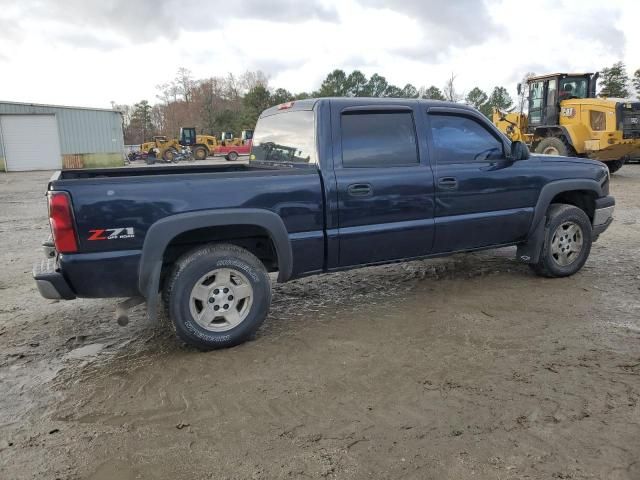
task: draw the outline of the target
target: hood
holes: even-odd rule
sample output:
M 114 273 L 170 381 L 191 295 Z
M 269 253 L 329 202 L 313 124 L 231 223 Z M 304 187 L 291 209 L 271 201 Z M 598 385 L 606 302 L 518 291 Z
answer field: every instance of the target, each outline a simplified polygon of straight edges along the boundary
M 603 163 L 597 160 L 590 159 L 586 158 L 576 157 L 568 157 L 542 154 L 538 153 L 531 153 L 529 158 L 539 160 L 543 162 L 549 162 L 572 163 L 584 164 L 593 165 L 604 165 Z

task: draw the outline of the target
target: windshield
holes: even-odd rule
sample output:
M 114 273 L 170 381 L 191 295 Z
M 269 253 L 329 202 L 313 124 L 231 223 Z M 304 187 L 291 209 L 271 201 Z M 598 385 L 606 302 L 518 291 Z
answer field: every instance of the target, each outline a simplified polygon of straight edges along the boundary
M 259 119 L 254 132 L 250 161 L 254 162 L 267 163 L 274 165 L 283 164 L 290 166 L 297 166 L 314 164 L 317 162 L 315 145 L 314 124 L 314 111 L 295 111 L 272 115 Z
M 578 77 L 569 77 L 561 80 L 560 79 L 559 100 L 564 100 L 572 98 L 588 98 L 588 82 L 586 78 Z

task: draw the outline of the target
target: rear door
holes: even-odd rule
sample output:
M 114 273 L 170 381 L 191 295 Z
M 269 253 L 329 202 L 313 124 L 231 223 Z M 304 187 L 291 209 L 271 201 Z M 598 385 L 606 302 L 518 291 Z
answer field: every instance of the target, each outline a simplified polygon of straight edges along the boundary
M 345 266 L 381 262 L 397 259 L 409 258 L 427 254 L 432 250 L 434 223 L 434 194 L 433 175 L 425 154 L 421 156 L 415 122 L 423 122 L 409 106 L 373 106 L 344 107 L 332 106 L 332 116 L 335 171 L 337 189 L 339 225 L 339 266 Z
M 435 164 L 436 190 L 436 204 L 435 211 L 436 223 L 434 252 L 440 253 L 513 243 L 524 239 L 528 231 L 542 180 L 538 173 L 537 159 L 512 161 L 506 155 L 507 146 L 494 127 L 478 115 L 462 109 L 440 109 L 430 109 L 428 138 L 431 157 Z

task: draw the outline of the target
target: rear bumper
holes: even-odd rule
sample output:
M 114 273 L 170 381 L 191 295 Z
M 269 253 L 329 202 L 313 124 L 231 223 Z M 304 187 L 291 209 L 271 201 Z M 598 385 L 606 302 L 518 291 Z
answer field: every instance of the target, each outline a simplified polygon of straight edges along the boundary
M 596 200 L 596 206 L 592 225 L 593 229 L 593 233 L 596 237 L 605 231 L 609 227 L 613 220 L 613 215 L 615 207 L 615 199 L 609 195 Z
M 65 300 L 71 300 L 77 297 L 61 273 L 57 269 L 56 262 L 54 258 L 43 259 L 40 263 L 33 264 L 33 276 L 41 296 L 48 299 Z

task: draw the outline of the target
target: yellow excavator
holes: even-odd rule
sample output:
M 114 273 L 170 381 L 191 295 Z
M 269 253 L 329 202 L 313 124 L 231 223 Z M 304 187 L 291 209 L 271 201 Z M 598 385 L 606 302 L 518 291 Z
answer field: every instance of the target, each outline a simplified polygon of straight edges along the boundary
M 493 111 L 493 123 L 511 139 L 526 142 L 535 153 L 555 155 L 588 157 L 605 162 L 611 173 L 619 170 L 630 157 L 640 153 L 640 102 L 627 99 L 611 98 L 597 98 L 595 92 L 599 73 L 556 73 L 554 74 L 532 77 L 527 80 L 528 94 L 528 113 Z M 521 94 L 523 86 L 518 83 L 518 94 Z

